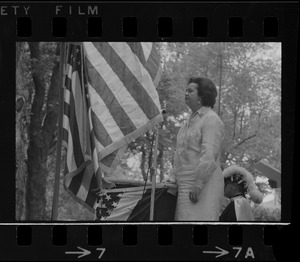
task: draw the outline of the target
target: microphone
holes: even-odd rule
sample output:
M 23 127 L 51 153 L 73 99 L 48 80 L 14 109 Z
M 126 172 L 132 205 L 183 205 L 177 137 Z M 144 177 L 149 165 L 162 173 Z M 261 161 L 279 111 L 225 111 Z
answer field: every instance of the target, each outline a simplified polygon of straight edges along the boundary
M 161 122 L 161 126 L 163 130 L 166 130 L 165 121 L 166 123 L 167 115 L 167 110 L 166 109 L 162 109 L 161 112 L 163 116 L 163 122 Z

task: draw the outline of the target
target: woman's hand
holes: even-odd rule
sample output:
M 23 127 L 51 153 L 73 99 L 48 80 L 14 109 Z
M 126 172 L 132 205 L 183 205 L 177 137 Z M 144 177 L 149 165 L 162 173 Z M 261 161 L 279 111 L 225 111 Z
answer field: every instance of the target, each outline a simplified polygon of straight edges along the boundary
M 199 194 L 200 196 L 201 189 L 195 186 L 191 189 L 191 190 L 189 194 L 189 196 L 190 200 L 194 203 L 197 203 L 199 199 Z

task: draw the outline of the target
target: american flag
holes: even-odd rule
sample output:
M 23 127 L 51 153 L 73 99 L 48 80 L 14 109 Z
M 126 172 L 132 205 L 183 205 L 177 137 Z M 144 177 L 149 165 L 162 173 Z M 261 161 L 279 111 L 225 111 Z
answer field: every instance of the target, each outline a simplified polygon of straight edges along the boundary
M 162 120 L 159 98 L 156 90 L 161 74 L 161 69 L 158 56 L 152 43 L 126 43 L 122 42 L 102 43 L 83 42 L 78 44 L 70 44 L 67 59 L 67 72 L 65 94 L 63 130 L 63 141 L 67 149 L 64 187 L 79 202 L 94 212 L 97 197 L 95 191 L 99 186 L 97 178 L 101 181 L 103 171 L 110 174 L 118 163 L 128 144 L 151 129 Z M 102 179 L 104 188 L 108 184 Z
M 95 215 L 95 221 L 149 221 L 150 215 L 150 206 L 151 190 L 151 186 L 147 186 L 146 188 L 142 187 L 133 187 L 127 188 L 111 189 L 105 190 L 98 195 L 97 199 L 97 203 Z M 157 185 L 155 193 L 155 202 L 159 201 L 160 197 L 168 190 L 165 186 Z

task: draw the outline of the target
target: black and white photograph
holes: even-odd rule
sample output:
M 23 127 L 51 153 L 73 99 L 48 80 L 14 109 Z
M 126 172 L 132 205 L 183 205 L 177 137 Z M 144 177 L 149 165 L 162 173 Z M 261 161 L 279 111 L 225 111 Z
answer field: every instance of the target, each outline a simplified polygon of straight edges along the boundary
M 96 222 L 171 222 L 178 223 L 201 222 L 252 222 L 281 222 L 281 163 L 282 43 L 276 42 L 60 42 L 18 41 L 16 45 L 16 129 L 15 219 L 19 222 L 33 221 Z
M 2 181 L 0 185 L 0 261 L 68 261 L 72 260 L 109 261 L 179 261 L 240 260 L 267 261 L 288 260 L 296 253 L 297 196 L 295 107 L 298 82 L 298 53 L 299 3 L 295 1 L 238 1 L 167 1 L 55 1 L 37 2 L 0 0 L 0 86 L 2 90 L 0 101 L 1 113 L 1 165 Z

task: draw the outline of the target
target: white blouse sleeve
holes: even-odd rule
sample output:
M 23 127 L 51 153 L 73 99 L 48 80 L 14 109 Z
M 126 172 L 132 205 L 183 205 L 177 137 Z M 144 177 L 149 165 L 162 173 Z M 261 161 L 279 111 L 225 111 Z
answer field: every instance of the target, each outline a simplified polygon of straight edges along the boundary
M 208 116 L 205 120 L 200 131 L 201 131 L 201 152 L 199 160 L 199 164 L 195 170 L 196 180 L 196 186 L 202 189 L 211 176 L 217 168 L 217 164 L 216 161 L 220 151 L 221 151 L 224 134 L 224 124 L 217 117 L 213 116 Z

